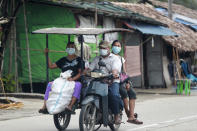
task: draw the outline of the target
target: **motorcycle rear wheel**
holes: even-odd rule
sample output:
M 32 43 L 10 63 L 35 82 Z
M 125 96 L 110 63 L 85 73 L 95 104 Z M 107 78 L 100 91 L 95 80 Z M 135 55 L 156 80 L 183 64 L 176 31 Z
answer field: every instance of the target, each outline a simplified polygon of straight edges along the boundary
M 97 110 L 95 105 L 91 103 L 87 103 L 89 104 L 84 105 L 81 110 L 79 120 L 80 131 L 94 131 L 96 119 L 96 110 Z
M 59 113 L 54 115 L 53 114 L 54 123 L 56 127 L 59 131 L 63 131 L 64 130 L 68 127 L 70 121 L 71 115 L 72 114 Z

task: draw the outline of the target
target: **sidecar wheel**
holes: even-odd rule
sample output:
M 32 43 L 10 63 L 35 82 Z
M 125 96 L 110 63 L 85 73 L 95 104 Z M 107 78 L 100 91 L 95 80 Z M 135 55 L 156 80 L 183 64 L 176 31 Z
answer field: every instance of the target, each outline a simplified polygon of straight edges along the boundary
M 59 131 L 63 131 L 64 130 L 68 127 L 70 121 L 71 115 L 72 114 L 59 113 L 54 115 L 53 114 L 54 123 L 56 127 Z
M 87 103 L 89 104 L 84 105 L 81 110 L 79 120 L 80 131 L 94 131 L 96 119 L 96 110 L 97 110 L 95 105 L 91 103 Z

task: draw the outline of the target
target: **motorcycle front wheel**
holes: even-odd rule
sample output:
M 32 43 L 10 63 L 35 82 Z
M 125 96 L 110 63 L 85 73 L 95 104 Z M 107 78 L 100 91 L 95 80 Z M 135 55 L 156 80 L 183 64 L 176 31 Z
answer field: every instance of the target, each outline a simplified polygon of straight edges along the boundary
M 95 105 L 93 103 L 89 103 L 83 106 L 82 107 L 80 114 L 79 121 L 80 131 L 94 131 L 96 119 L 96 110 L 97 110 Z
M 115 125 L 117 124 L 111 123 L 107 125 L 110 127 L 111 131 L 118 131 L 119 128 L 121 124 Z M 121 122 L 122 120 L 122 114 L 121 112 L 120 116 Z
M 71 115 L 72 114 L 59 113 L 54 115 L 53 114 L 54 123 L 56 127 L 59 131 L 63 131 L 64 130 L 68 127 L 70 121 Z

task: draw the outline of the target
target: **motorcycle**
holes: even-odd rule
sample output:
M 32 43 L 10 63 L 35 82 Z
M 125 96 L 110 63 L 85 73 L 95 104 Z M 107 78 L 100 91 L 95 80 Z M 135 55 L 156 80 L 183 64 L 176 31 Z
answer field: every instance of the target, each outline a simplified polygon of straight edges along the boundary
M 90 76 L 92 80 L 87 84 L 87 89 L 86 94 L 85 94 L 81 104 L 81 110 L 79 120 L 80 131 L 94 131 L 98 130 L 101 126 L 102 125 L 106 126 L 105 127 L 109 126 L 112 131 L 117 131 L 121 124 L 116 125 L 115 122 L 114 116 L 111 111 L 108 107 L 108 91 L 109 83 L 113 80 L 113 76 L 111 75 L 105 75 L 99 70 L 95 71 L 97 72 L 91 72 L 91 76 Z M 105 64 L 103 63 L 99 63 L 99 66 L 105 66 Z M 122 120 L 122 112 L 120 115 L 120 119 Z
M 81 98 L 81 101 L 76 103 L 73 107 L 72 111 L 74 112 L 77 109 L 81 109 L 80 118 L 80 123 L 79 121 L 81 131 L 85 131 L 85 129 L 88 131 L 98 130 L 101 126 L 103 124 L 104 126 L 108 126 L 110 127 L 112 131 L 114 131 L 118 129 L 120 125 L 115 125 L 114 122 L 114 116 L 108 108 L 108 83 L 104 82 L 106 81 L 104 80 L 111 79 L 110 76 L 102 76 L 95 78 L 97 76 L 103 74 L 100 72 L 96 72 L 94 73 L 92 72 L 91 80 L 89 82 L 85 81 L 85 83 L 88 83 L 88 86 L 82 82 L 82 86 L 86 87 L 81 89 L 87 89 L 87 93 L 83 93 L 85 91 L 82 91 L 82 96 L 85 98 Z M 104 41 L 105 37 L 106 32 L 107 33 L 118 32 L 132 32 L 131 30 L 119 28 L 104 29 L 96 28 L 56 28 L 52 27 L 54 28 L 45 28 L 36 30 L 31 33 L 36 34 L 45 34 L 46 36 L 46 48 L 48 48 L 48 38 L 49 34 L 59 34 L 68 35 L 68 41 L 72 40 L 71 39 L 71 35 L 77 35 L 83 38 L 83 35 L 92 35 L 96 36 L 95 39 L 98 35 L 102 34 L 103 38 Z M 72 113 L 66 110 L 62 112 L 54 115 L 53 114 L 54 123 L 57 129 L 60 130 L 65 130 L 68 126 L 69 125 Z M 48 54 L 46 54 L 46 78 L 47 84 L 49 81 L 48 60 Z M 82 39 L 79 41 L 81 45 L 81 56 L 83 56 L 83 40 Z M 81 70 L 83 71 L 84 67 L 85 66 L 81 66 Z M 95 125 L 99 125 L 99 127 L 95 129 Z M 122 118 L 122 113 L 120 116 L 121 120 Z M 90 126 L 90 128 L 86 128 L 85 127 Z M 106 66 L 104 65 L 100 64 L 102 65 L 100 66 Z M 82 63 L 83 61 L 83 57 L 82 58 Z

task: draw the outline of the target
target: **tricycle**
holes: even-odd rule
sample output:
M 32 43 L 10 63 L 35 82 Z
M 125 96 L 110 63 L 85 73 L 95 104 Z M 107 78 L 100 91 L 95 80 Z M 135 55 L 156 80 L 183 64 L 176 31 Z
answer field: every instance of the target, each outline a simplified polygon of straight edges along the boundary
M 80 131 L 93 131 L 98 130 L 103 124 L 106 128 L 108 125 L 112 131 L 117 131 L 121 124 L 117 124 L 119 125 L 114 124 L 114 115 L 113 115 L 108 107 L 108 89 L 110 82 L 113 78 L 113 76 L 111 75 L 105 75 L 100 71 L 98 70 L 96 71 L 91 72 L 89 76 L 82 75 L 81 78 L 81 82 L 83 86 L 81 93 L 81 98 L 73 107 L 73 112 L 77 109 L 81 109 L 79 119 L 79 125 Z M 82 38 L 84 34 L 85 35 L 94 35 L 97 39 L 97 35 L 102 34 L 102 37 L 104 41 L 105 39 L 105 34 L 107 33 L 120 32 L 132 32 L 131 30 L 119 28 L 106 29 L 98 28 L 43 28 L 45 29 L 41 29 L 31 32 L 34 34 L 45 34 L 46 36 L 46 48 L 48 48 L 48 35 L 51 34 L 55 34 L 68 35 L 68 41 L 70 41 L 70 35 L 76 35 Z M 65 130 L 68 126 L 70 122 L 71 116 L 71 115 L 76 113 L 67 112 L 69 111 L 65 110 L 61 112 L 53 115 L 55 127 L 59 130 Z M 84 56 L 83 55 L 83 40 L 79 41 L 81 45 L 81 56 Z M 45 65 L 47 65 L 46 72 L 47 84 L 49 80 L 48 68 L 48 64 Z M 102 61 L 98 63 L 99 65 L 104 67 L 106 66 Z M 48 63 L 48 55 L 46 55 L 46 63 Z M 82 72 L 84 69 L 84 65 L 82 65 L 81 68 Z M 120 117 L 122 120 L 122 113 Z M 83 57 L 81 57 L 81 58 L 83 62 Z

